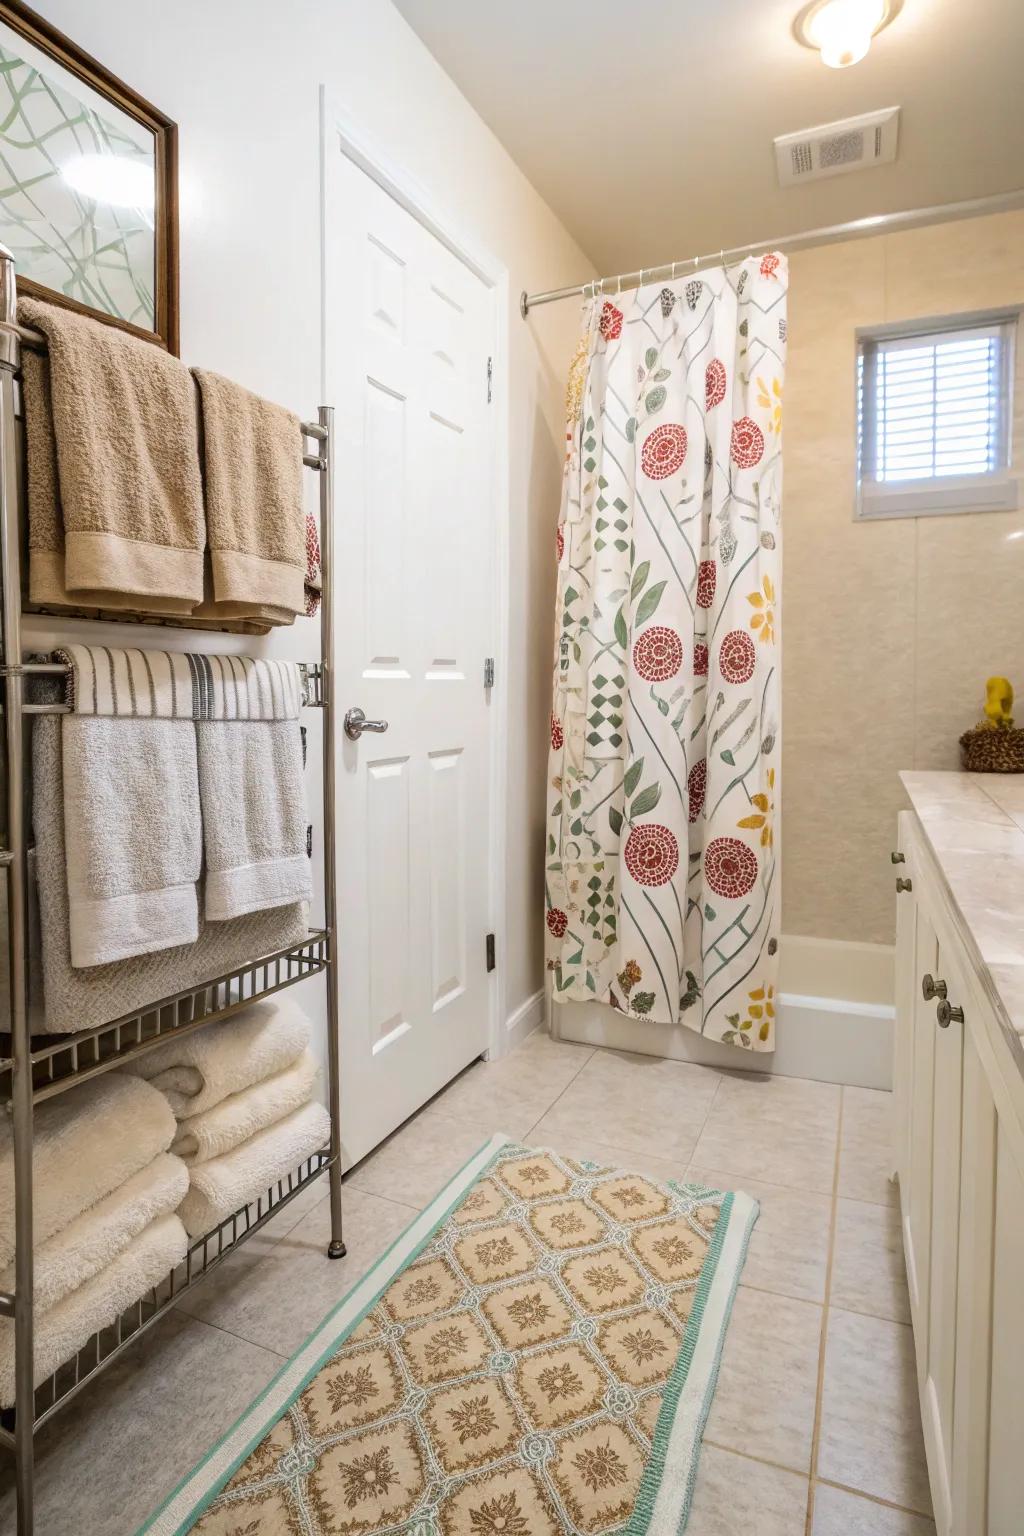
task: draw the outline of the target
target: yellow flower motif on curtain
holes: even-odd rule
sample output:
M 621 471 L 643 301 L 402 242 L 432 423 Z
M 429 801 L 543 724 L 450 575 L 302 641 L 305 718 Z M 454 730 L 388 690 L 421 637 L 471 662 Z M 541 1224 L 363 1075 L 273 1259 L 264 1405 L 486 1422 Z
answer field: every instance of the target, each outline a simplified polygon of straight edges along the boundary
M 585 330 L 578 343 L 570 365 L 567 382 L 565 399 L 567 428 L 571 433 L 581 413 L 589 348 L 589 333 Z
M 762 585 L 762 591 L 748 594 L 747 600 L 755 611 L 751 618 L 750 627 L 757 633 L 758 639 L 767 643 L 773 643 L 775 617 L 774 613 L 775 597 L 774 586 L 769 576 L 765 575 Z
M 756 380 L 758 389 L 757 404 L 770 413 L 766 425 L 766 430 L 777 435 L 781 433 L 782 413 L 782 383 L 777 377 L 773 377 L 770 388 L 759 375 Z
M 763 984 L 748 993 L 747 1017 L 740 1026 L 740 1030 L 757 1030 L 758 1038 L 763 1042 L 769 1038 L 775 1018 L 774 987 L 770 984 Z
M 767 780 L 770 794 L 759 792 L 751 796 L 751 803 L 756 809 L 750 814 L 737 822 L 737 828 L 761 830 L 761 847 L 769 847 L 773 846 L 773 830 L 772 819 L 774 811 L 774 801 L 772 793 L 774 789 L 775 777 L 775 768 L 768 769 Z

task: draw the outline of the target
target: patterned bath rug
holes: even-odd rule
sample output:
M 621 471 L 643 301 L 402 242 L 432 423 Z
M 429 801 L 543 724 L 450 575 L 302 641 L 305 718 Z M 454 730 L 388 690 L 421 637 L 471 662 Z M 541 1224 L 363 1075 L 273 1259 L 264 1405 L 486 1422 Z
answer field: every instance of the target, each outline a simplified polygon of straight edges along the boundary
M 757 1205 L 746 1195 L 672 1183 L 524 1147 L 498 1135 L 481 1149 L 343 1300 L 232 1429 L 168 1499 L 139 1536 L 501 1536 L 677 1536 L 685 1527 L 723 1340 Z

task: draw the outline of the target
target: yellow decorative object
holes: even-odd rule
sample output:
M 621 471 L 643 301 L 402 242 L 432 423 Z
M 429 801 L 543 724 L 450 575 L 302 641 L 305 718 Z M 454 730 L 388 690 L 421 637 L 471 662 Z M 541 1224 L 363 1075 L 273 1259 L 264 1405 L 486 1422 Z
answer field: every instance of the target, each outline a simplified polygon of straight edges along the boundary
M 986 683 L 986 701 L 984 709 L 986 719 L 979 723 L 990 728 L 1008 728 L 1013 726 L 1012 710 L 1014 694 L 1012 686 L 1006 677 L 995 676 L 989 678 Z

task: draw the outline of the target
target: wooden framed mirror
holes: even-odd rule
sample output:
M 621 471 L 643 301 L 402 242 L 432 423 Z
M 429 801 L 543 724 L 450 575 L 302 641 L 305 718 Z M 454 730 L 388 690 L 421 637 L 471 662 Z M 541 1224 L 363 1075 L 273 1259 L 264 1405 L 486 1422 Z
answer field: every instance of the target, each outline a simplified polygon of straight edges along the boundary
M 16 0 L 0 0 L 0 241 L 15 256 L 18 290 L 71 307 L 178 352 L 177 167 L 175 124 L 36 13 Z

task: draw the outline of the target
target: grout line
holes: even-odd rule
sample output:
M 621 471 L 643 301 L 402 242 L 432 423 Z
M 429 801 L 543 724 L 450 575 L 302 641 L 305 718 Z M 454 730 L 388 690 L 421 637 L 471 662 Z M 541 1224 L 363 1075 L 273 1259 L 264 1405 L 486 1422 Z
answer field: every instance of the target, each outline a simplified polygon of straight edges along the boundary
M 880 1496 L 869 1494 L 858 1488 L 837 1481 L 833 1479 L 819 1478 L 817 1480 L 821 1485 L 831 1487 L 874 1504 L 919 1518 L 934 1522 L 934 1514 L 927 1514 L 921 1510 L 906 1506 Z
M 587 1055 L 576 1072 L 544 1110 L 538 1118 L 525 1132 L 523 1137 L 524 1143 L 531 1136 L 546 1116 L 553 1110 L 555 1106 L 575 1083 L 584 1068 L 596 1053 L 595 1047 Z
M 805 1536 L 812 1536 L 814 1517 L 815 1489 L 819 1451 L 827 1341 L 838 1210 L 838 1197 L 845 1091 L 841 1089 L 837 1122 L 828 1253 L 822 1314 L 817 1378 L 805 1525 Z
M 776 1460 L 747 1451 L 740 1451 L 728 1444 L 713 1439 L 705 1435 L 701 1441 L 702 1446 L 708 1445 L 767 1467 L 785 1472 L 808 1480 L 808 1473 L 806 1469 L 802 1470 Z

